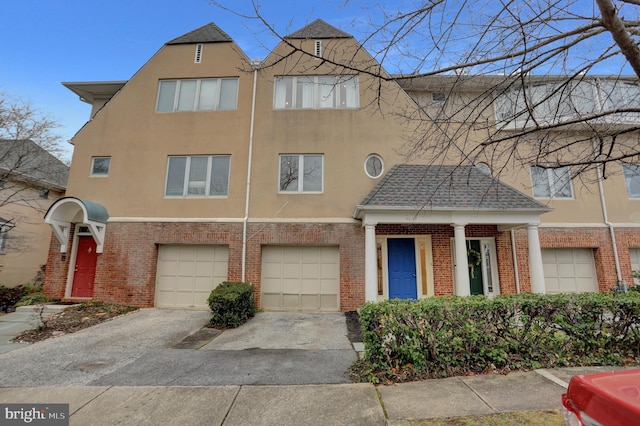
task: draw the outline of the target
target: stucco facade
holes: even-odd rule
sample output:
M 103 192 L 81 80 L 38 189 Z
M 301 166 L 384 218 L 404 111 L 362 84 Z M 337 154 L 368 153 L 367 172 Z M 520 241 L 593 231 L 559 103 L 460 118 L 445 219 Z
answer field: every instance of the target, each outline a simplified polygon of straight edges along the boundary
M 392 197 L 409 189 L 388 184 L 413 163 L 412 173 L 431 173 L 425 157 L 407 155 L 406 142 L 415 129 L 407 119 L 433 90 L 353 71 L 380 67 L 353 37 L 319 20 L 288 36 L 262 62 L 252 62 L 224 32 L 212 23 L 167 43 L 127 82 L 64 83 L 94 105 L 91 120 L 75 135 L 73 159 L 67 193 L 74 201 L 61 200 L 47 214 L 47 222 L 60 228 L 50 247 L 45 287 L 52 295 L 70 300 L 98 299 L 146 306 L 203 307 L 202 295 L 224 280 L 252 282 L 257 303 L 263 309 L 348 311 L 360 307 L 365 301 L 396 297 L 545 292 L 545 261 L 565 255 L 544 249 L 587 248 L 593 256 L 593 290 L 606 290 L 617 282 L 610 231 L 604 220 L 600 193 L 582 182 L 574 182 L 574 198 L 561 200 L 535 200 L 528 168 L 513 169 L 494 177 L 472 174 L 489 186 L 461 187 L 462 180 L 453 181 L 461 199 L 484 188 L 498 188 L 513 204 L 483 201 L 471 207 L 448 199 L 428 208 L 428 194 L 419 192 L 412 199 Z M 624 182 L 616 176 L 602 184 L 611 221 L 621 224 L 618 241 L 624 279 L 630 280 L 631 270 L 628 247 L 640 247 L 637 208 L 626 196 Z M 202 111 L 201 101 L 209 96 L 204 87 L 222 87 L 229 81 L 237 87 L 230 106 L 217 105 Z M 77 265 L 86 259 L 93 263 L 89 285 L 76 292 Z M 220 162 L 228 167 L 222 191 L 213 193 L 213 177 Z M 108 211 L 108 219 L 91 221 L 91 202 Z M 166 101 L 164 87 L 175 87 L 176 98 Z M 459 158 L 439 158 L 440 164 L 458 164 Z M 81 241 L 96 241 L 83 255 Z M 195 178 L 197 162 L 208 178 Z M 194 103 L 184 106 L 181 97 L 194 96 Z M 95 167 L 97 159 L 108 164 L 107 171 Z M 456 262 L 473 254 L 478 260 Z M 586 252 L 575 252 L 576 264 Z

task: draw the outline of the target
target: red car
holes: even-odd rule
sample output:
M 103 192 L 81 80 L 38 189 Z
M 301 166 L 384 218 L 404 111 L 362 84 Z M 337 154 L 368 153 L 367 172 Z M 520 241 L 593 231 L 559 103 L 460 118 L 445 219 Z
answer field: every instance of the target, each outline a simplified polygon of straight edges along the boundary
M 586 426 L 623 426 L 640 425 L 640 369 L 631 369 L 610 372 L 576 375 L 571 378 L 567 392 L 562 397 L 564 419 L 567 425 Z

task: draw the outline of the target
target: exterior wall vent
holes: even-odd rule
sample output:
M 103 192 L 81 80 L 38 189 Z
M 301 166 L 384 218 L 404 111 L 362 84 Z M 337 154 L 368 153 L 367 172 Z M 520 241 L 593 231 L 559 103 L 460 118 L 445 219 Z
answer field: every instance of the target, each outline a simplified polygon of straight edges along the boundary
M 317 57 L 322 57 L 322 41 L 320 40 L 315 40 L 315 42 L 314 55 Z
M 197 63 L 201 63 L 202 56 L 203 44 L 197 44 L 196 47 L 195 53 L 195 57 L 194 62 Z

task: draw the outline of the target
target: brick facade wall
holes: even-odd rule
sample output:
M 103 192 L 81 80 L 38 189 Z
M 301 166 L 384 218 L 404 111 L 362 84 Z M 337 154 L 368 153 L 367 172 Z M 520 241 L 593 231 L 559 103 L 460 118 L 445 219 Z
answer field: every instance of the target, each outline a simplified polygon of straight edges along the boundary
M 219 244 L 229 246 L 228 280 L 240 281 L 242 277 L 242 223 L 109 223 L 106 232 L 104 252 L 98 255 L 94 288 L 94 298 L 113 303 L 133 304 L 142 307 L 154 307 L 158 244 Z M 318 245 L 340 247 L 340 310 L 345 311 L 353 310 L 364 304 L 364 232 L 360 224 L 249 223 L 247 227 L 246 281 L 255 285 L 256 302 L 260 307 L 261 253 L 262 245 Z M 45 291 L 54 297 L 63 298 L 65 291 L 72 248 L 65 254 L 61 254 L 56 240 L 51 243 L 48 266 L 45 276 Z
M 221 244 L 229 247 L 228 280 L 240 281 L 242 277 L 242 223 L 108 223 L 104 251 L 98 258 L 93 297 L 103 301 L 138 305 L 142 307 L 154 306 L 156 268 L 159 244 Z M 365 301 L 365 288 L 364 231 L 360 224 L 302 223 L 249 223 L 247 228 L 246 281 L 255 285 L 255 298 L 260 307 L 262 247 L 266 245 L 318 245 L 340 247 L 340 310 L 347 311 L 359 308 Z M 589 248 L 593 250 L 599 290 L 604 291 L 616 286 L 617 280 L 614 257 L 609 230 L 605 228 L 545 228 L 539 230 L 541 248 Z M 446 225 L 413 225 L 379 224 L 376 228 L 376 235 L 431 235 L 435 296 L 453 295 L 453 276 L 451 240 L 454 235 L 453 227 Z M 499 232 L 495 225 L 468 225 L 465 230 L 467 238 L 495 237 L 500 291 L 503 295 L 516 293 L 517 289 L 510 231 Z M 52 237 L 45 276 L 44 290 L 53 297 L 64 298 L 71 257 L 71 243 L 67 253 L 59 253 L 59 242 Z M 616 235 L 618 251 L 623 279 L 632 284 L 629 248 L 640 247 L 640 228 L 616 228 Z M 530 292 L 527 229 L 514 230 L 520 292 Z

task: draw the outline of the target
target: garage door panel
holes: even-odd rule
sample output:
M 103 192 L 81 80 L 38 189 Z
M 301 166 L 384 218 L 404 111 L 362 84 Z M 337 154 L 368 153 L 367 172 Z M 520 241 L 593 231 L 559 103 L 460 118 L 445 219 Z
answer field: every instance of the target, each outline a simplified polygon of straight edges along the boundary
M 545 283 L 547 293 L 565 293 L 588 292 L 597 292 L 598 288 L 592 250 L 587 248 L 578 248 L 572 249 L 543 249 L 542 252 Z
M 339 309 L 339 251 L 337 247 L 319 247 L 267 246 L 262 249 L 262 301 L 261 305 L 262 309 L 285 310 L 328 310 L 335 311 Z
M 228 247 L 216 245 L 195 245 L 191 246 L 169 245 L 160 245 L 158 253 L 156 288 L 156 306 L 161 307 L 192 308 L 208 309 L 207 299 L 211 291 L 219 284 L 227 279 L 228 268 L 227 264 L 228 256 Z

